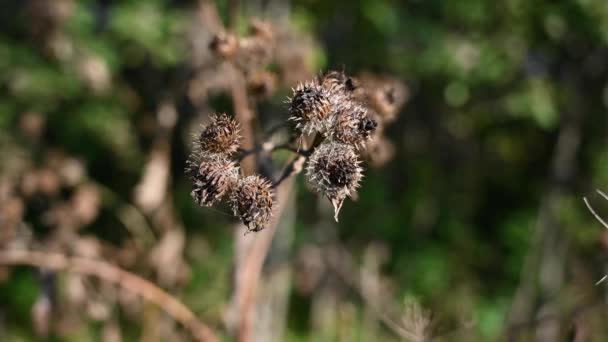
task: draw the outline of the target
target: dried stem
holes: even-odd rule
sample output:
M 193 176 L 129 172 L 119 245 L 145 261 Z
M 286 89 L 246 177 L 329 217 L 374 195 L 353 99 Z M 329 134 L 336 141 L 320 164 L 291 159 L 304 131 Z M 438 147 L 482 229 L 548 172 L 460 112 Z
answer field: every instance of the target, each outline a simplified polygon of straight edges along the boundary
M 273 182 L 273 187 L 276 188 L 283 182 L 288 178 L 294 175 L 298 174 L 303 170 L 304 164 L 307 158 L 306 156 L 300 155 L 287 164 L 279 178 Z
M 199 320 L 193 312 L 176 298 L 149 281 L 141 277 L 106 262 L 82 257 L 71 257 L 58 253 L 21 250 L 5 250 L 0 252 L 0 265 L 27 265 L 57 271 L 64 271 L 97 277 L 104 281 L 116 284 L 136 294 L 158 306 L 189 330 L 198 341 L 205 341 L 214 342 L 219 340 L 213 330 Z
M 253 150 L 255 147 L 255 137 L 252 122 L 255 116 L 249 105 L 249 100 L 244 78 L 237 69 L 236 67 L 232 67 L 232 77 L 231 92 L 236 120 L 241 124 L 243 140 L 241 146 L 246 150 Z M 246 175 L 254 174 L 257 168 L 255 160 L 249 159 L 241 163 L 242 168 Z
M 293 187 L 293 182 L 286 182 L 277 191 L 277 202 L 278 206 L 276 210 L 272 221 L 262 234 L 256 234 L 256 239 L 248 252 L 247 259 L 243 261 L 243 277 L 241 283 L 246 286 L 241 290 L 241 316 L 238 334 L 238 341 L 243 342 L 252 341 L 253 321 L 253 313 L 256 303 L 257 289 L 262 270 L 263 265 L 271 245 L 273 237 L 282 214 Z
M 275 145 L 271 142 L 267 142 L 265 143 L 256 145 L 253 149 L 248 150 L 240 149 L 239 153 L 241 153 L 237 159 L 239 162 L 248 157 L 252 155 L 257 154 L 263 151 L 268 152 L 273 152 L 281 150 L 285 150 L 302 155 L 304 155 L 304 151 L 299 150 L 297 147 L 293 146 L 289 143 L 282 144 L 278 145 Z
M 290 161 L 284 169 L 281 175 L 278 179 L 273 182 L 273 187 L 277 187 L 284 181 L 291 176 L 299 174 L 304 168 L 304 164 L 308 158 L 321 143 L 325 138 L 321 135 L 316 135 L 312 144 L 308 149 L 303 151 L 297 150 L 299 156 Z

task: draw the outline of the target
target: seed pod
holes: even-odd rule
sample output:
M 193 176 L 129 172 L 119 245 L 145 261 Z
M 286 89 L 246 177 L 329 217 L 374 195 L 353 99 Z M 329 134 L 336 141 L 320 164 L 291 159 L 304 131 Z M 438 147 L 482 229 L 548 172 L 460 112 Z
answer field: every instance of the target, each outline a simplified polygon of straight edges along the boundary
M 294 91 L 294 95 L 289 101 L 289 110 L 291 117 L 288 119 L 296 122 L 296 129 L 305 134 L 310 134 L 315 131 L 319 132 L 325 130 L 326 126 L 326 121 L 332 111 L 332 102 L 331 93 L 323 87 L 315 82 L 307 82 L 299 85 Z
M 379 114 L 382 120 L 388 123 L 394 121 L 402 107 L 407 101 L 409 97 L 409 89 L 402 81 L 388 77 L 380 77 L 363 74 L 361 77 L 361 88 L 357 88 L 354 94 L 356 98 L 365 102 L 368 106 Z
M 236 56 L 235 63 L 240 69 L 246 73 L 252 72 L 256 70 L 261 69 L 271 61 L 272 57 L 272 47 L 271 42 L 267 41 L 267 40 L 257 36 L 252 36 L 239 39 L 239 52 Z
M 348 76 L 344 72 L 332 71 L 328 71 L 323 77 L 320 82 L 323 87 L 331 92 L 336 93 L 342 93 L 340 94 L 348 95 L 354 91 L 357 87 L 354 79 Z
M 346 101 L 340 105 L 332 115 L 330 124 L 330 128 L 328 132 L 329 137 L 340 142 L 352 145 L 356 148 L 362 147 L 366 141 L 370 139 L 371 135 L 378 125 L 368 112 L 366 108 L 352 101 Z
M 212 40 L 209 45 L 210 50 L 220 57 L 226 59 L 232 58 L 237 52 L 239 48 L 239 44 L 236 36 L 230 33 L 223 32 L 214 36 Z
M 211 206 L 222 198 L 232 187 L 238 176 L 238 169 L 235 165 L 227 156 L 220 154 L 207 154 L 206 153 L 193 155 L 187 162 L 187 166 L 186 171 L 189 175 L 193 183 L 193 188 L 191 195 L 197 204 L 201 206 Z
M 274 202 L 273 197 L 273 191 L 270 182 L 257 175 L 253 175 L 239 180 L 231 194 L 230 201 L 234 214 L 240 218 L 245 226 L 247 226 L 247 231 L 257 232 L 265 228 L 269 221 L 272 215 L 273 206 Z
M 395 147 L 393 143 L 383 135 L 374 134 L 374 136 L 363 152 L 363 156 L 367 159 L 372 167 L 378 168 L 383 166 L 394 157 L 395 151 Z
M 212 122 L 201 131 L 196 142 L 197 147 L 200 152 L 219 153 L 223 153 L 230 154 L 234 152 L 238 149 L 241 138 L 240 133 L 240 128 L 238 122 L 225 114 L 211 116 Z
M 323 193 L 331 202 L 334 208 L 335 214 L 334 218 L 338 222 L 338 215 L 345 198 L 352 195 L 357 188 L 363 176 L 358 157 L 353 147 L 346 144 L 335 142 L 327 142 L 320 145 L 310 157 L 306 170 L 306 174 L 308 182 L 315 191 Z

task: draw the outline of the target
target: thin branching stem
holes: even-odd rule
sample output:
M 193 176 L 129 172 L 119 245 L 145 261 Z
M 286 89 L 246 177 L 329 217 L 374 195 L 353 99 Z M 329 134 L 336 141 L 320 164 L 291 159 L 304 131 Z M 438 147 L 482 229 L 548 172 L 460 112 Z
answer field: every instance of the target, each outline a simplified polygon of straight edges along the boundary
M 277 188 L 280 184 L 290 177 L 298 174 L 303 170 L 305 161 L 307 160 L 307 157 L 303 155 L 299 155 L 299 156 L 295 158 L 290 162 L 287 165 L 277 180 L 272 183 L 273 188 Z
M 282 150 L 286 150 L 301 155 L 305 155 L 305 151 L 302 151 L 297 148 L 289 143 L 280 144 L 275 146 L 273 143 L 268 142 L 254 146 L 252 149 L 247 150 L 243 149 L 239 149 L 240 154 L 237 159 L 239 162 L 248 157 L 259 153 L 263 151 L 269 152 L 273 152 Z

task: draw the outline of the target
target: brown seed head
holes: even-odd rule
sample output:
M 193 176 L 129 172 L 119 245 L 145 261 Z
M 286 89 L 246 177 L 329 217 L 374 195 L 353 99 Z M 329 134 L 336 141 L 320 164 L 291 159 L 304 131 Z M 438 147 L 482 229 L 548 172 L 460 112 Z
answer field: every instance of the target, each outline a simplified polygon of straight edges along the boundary
M 357 88 L 355 80 L 348 76 L 343 72 L 333 71 L 329 71 L 324 75 L 320 81 L 321 85 L 326 89 L 332 92 L 337 93 L 341 93 L 347 95 L 351 93 Z
M 383 121 L 390 122 L 394 120 L 398 113 L 409 98 L 409 89 L 404 83 L 396 79 L 388 77 L 380 77 L 367 74 L 361 75 L 361 82 L 362 86 L 355 91 L 355 97 L 364 102 L 372 109 L 379 114 Z
M 332 115 L 328 134 L 331 138 L 340 142 L 352 145 L 357 148 L 362 147 L 371 135 L 379 124 L 371 117 L 366 108 L 357 103 L 350 101 L 345 101 L 340 105 Z
M 269 23 L 256 18 L 253 18 L 250 23 L 249 31 L 252 36 L 255 36 L 265 40 L 270 41 L 274 38 L 273 26 Z
M 237 66 L 246 73 L 249 73 L 263 68 L 271 62 L 273 48 L 272 41 L 267 40 L 265 37 L 254 35 L 255 36 L 250 36 L 239 39 L 239 52 L 235 60 Z
M 393 121 L 396 117 L 398 112 L 406 101 L 408 96 L 407 89 L 403 84 L 396 82 L 388 82 L 381 87 L 371 90 L 369 93 L 369 104 L 375 108 L 378 113 L 382 115 L 383 119 L 388 122 Z
M 336 222 L 338 219 L 338 215 L 345 198 L 352 195 L 357 188 L 363 176 L 358 157 L 353 147 L 346 144 L 335 142 L 327 142 L 320 145 L 310 157 L 306 170 L 307 180 L 314 190 L 323 193 L 331 202 L 334 207 Z
M 193 188 L 191 195 L 197 204 L 201 206 L 211 206 L 222 198 L 232 187 L 238 176 L 238 169 L 234 164 L 227 156 L 220 154 L 207 154 L 204 153 L 191 156 L 187 163 L 186 173 L 189 174 L 193 183 Z
M 363 152 L 363 156 L 368 160 L 372 167 L 378 168 L 383 166 L 394 157 L 395 151 L 395 147 L 393 143 L 383 135 L 375 135 L 374 137 L 366 147 L 366 148 Z
M 216 34 L 210 43 L 209 46 L 212 52 L 221 57 L 227 59 L 233 57 L 239 49 L 239 44 L 237 39 L 234 35 L 229 33 L 224 32 L 222 33 Z
M 257 232 L 265 228 L 269 221 L 272 215 L 274 201 L 273 198 L 273 191 L 270 182 L 257 175 L 253 175 L 239 180 L 231 194 L 230 201 L 235 216 L 238 216 L 247 227 L 249 231 Z
M 234 152 L 238 149 L 241 138 L 240 133 L 240 128 L 238 122 L 225 114 L 213 115 L 211 118 L 211 123 L 202 129 L 194 146 L 201 152 L 218 153 L 223 153 L 230 154 Z
M 320 132 L 325 130 L 328 118 L 332 111 L 333 105 L 332 94 L 323 87 L 315 82 L 307 82 L 298 85 L 294 92 L 294 96 L 290 99 L 289 106 L 290 117 L 289 119 L 296 122 L 296 129 L 305 134 L 310 134 L 316 131 Z

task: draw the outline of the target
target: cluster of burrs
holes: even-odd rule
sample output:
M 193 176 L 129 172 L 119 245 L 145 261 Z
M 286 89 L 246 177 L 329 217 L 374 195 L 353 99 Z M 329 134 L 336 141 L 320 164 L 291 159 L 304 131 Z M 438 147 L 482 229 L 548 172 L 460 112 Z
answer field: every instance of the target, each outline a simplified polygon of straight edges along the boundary
M 336 222 L 344 200 L 354 194 L 363 176 L 363 170 L 360 166 L 361 162 L 358 153 L 370 139 L 378 124 L 366 107 L 355 95 L 355 81 L 341 72 L 332 71 L 314 80 L 300 84 L 294 90 L 293 96 L 289 100 L 290 119 L 296 123 L 296 128 L 304 135 L 310 135 L 314 134 L 323 138 L 320 143 L 310 155 L 306 169 L 306 176 L 309 184 L 314 190 L 323 194 L 330 200 L 334 208 Z
M 260 231 L 266 226 L 272 215 L 274 196 L 272 187 L 269 181 L 258 175 L 242 176 L 232 156 L 238 149 L 241 138 L 238 122 L 225 114 L 211 116 L 211 123 L 204 127 L 195 139 L 193 152 L 187 162 L 187 171 L 193 183 L 193 188 L 191 195 L 197 204 L 201 206 L 212 206 L 227 197 L 235 216 L 239 217 L 249 231 Z
M 393 120 L 396 113 L 405 100 L 404 90 L 384 80 L 371 79 L 366 82 L 375 86 L 369 88 L 357 86 L 356 81 L 341 72 L 331 71 L 310 81 L 299 84 L 293 91 L 293 95 L 288 101 L 290 118 L 300 136 L 300 143 L 297 147 L 286 144 L 280 146 L 301 155 L 292 161 L 278 181 L 272 183 L 258 175 L 243 176 L 232 155 L 239 150 L 240 135 L 238 122 L 225 114 L 212 116 L 211 123 L 203 128 L 195 140 L 194 152 L 188 161 L 187 171 L 193 182 L 192 198 L 201 206 L 211 206 L 226 197 L 235 215 L 240 218 L 250 231 L 261 231 L 268 223 L 272 214 L 274 189 L 287 177 L 299 172 L 303 168 L 295 165 L 297 160 L 306 160 L 306 178 L 312 189 L 328 198 L 333 205 L 336 219 L 346 198 L 354 195 L 363 177 L 363 170 L 361 166 L 361 153 L 365 152 L 368 157 L 376 153 L 381 145 L 367 144 L 373 140 L 380 140 L 384 125 Z M 240 150 L 243 154 L 240 159 L 250 153 L 261 150 L 268 151 L 266 143 L 249 151 Z M 311 145 L 304 150 L 301 145 L 302 141 L 308 141 Z

